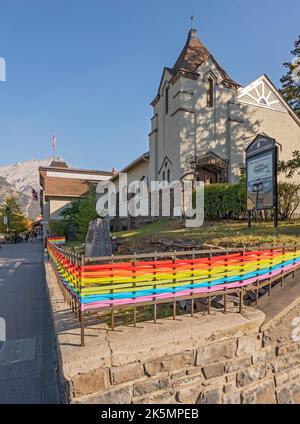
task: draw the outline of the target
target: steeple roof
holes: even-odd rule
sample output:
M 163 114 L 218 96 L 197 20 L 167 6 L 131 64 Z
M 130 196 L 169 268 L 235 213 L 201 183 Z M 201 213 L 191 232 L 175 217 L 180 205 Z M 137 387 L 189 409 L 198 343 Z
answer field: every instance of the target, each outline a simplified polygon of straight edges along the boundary
M 172 70 L 176 72 L 182 70 L 188 72 L 195 72 L 198 67 L 203 63 L 210 58 L 215 64 L 219 70 L 225 81 L 236 86 L 240 85 L 230 78 L 230 77 L 214 58 L 213 56 L 198 38 L 196 29 L 190 29 L 186 43 L 177 60 L 174 65 Z
M 172 68 L 176 70 L 181 70 L 180 69 L 193 72 L 196 68 L 204 62 L 210 57 L 210 53 L 204 45 L 202 44 L 197 35 L 197 31 L 194 29 L 190 29 L 186 43 L 175 64 Z

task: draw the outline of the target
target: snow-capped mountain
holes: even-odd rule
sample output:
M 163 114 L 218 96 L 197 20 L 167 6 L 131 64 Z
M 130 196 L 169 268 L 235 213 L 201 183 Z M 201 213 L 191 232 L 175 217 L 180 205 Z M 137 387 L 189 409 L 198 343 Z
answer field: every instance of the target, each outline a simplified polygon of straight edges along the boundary
M 0 167 L 0 204 L 4 201 L 7 196 L 14 195 L 23 211 L 29 218 L 36 218 L 40 213 L 40 202 L 32 200 L 32 188 L 36 190 L 39 195 L 40 190 L 39 177 L 38 170 L 39 166 L 49 166 L 51 159 L 47 158 L 48 159 L 36 160 L 32 160 L 16 163 L 12 165 L 4 166 Z

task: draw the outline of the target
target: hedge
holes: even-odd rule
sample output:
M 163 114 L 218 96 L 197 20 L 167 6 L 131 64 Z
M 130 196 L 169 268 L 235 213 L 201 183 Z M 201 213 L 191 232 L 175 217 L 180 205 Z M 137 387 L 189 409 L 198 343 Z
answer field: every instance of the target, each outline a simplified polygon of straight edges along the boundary
M 246 205 L 246 190 L 245 183 L 242 183 L 233 185 L 225 184 L 213 184 L 205 186 L 204 197 L 204 203 L 205 217 L 212 220 L 221 219 L 236 219 L 245 218 L 247 214 Z M 292 183 L 282 182 L 278 184 L 278 199 L 279 217 L 284 220 L 292 218 L 294 213 L 300 204 L 300 185 Z M 268 212 L 261 214 L 257 214 L 257 218 L 267 218 L 272 212 L 267 213 Z

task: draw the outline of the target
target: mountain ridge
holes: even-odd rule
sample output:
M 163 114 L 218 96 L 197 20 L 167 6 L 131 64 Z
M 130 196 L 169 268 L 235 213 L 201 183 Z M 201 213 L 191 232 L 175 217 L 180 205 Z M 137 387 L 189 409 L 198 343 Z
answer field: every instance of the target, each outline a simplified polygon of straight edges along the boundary
M 39 196 L 40 190 L 39 175 L 38 170 L 39 166 L 49 166 L 52 158 L 46 158 L 39 160 L 33 159 L 8 165 L 0 166 L 0 205 L 3 204 L 6 198 L 12 195 L 16 197 L 17 202 L 26 216 L 27 217 L 33 219 L 37 218 L 41 213 L 40 206 L 40 202 L 32 199 L 32 189 L 36 190 Z

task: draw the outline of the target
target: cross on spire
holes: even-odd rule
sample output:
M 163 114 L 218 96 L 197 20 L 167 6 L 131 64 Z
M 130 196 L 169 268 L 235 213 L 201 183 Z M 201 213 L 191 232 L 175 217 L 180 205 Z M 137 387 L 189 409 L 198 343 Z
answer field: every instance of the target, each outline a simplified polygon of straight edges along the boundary
M 190 19 L 191 21 L 191 29 L 194 29 L 194 16 L 192 15 Z

